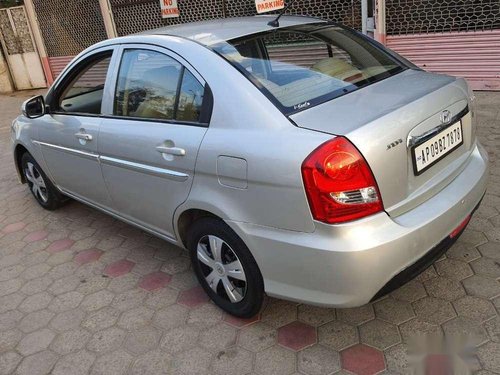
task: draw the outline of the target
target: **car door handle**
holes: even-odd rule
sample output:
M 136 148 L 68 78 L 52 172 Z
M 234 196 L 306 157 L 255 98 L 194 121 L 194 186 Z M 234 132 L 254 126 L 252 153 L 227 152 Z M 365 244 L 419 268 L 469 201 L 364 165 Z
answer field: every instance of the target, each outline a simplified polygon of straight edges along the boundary
M 87 141 L 92 141 L 93 138 L 91 134 L 81 133 L 77 133 L 75 134 L 76 138 Z
M 163 154 L 166 154 L 178 156 L 184 156 L 187 154 L 186 153 L 185 149 L 176 147 L 173 147 L 159 146 L 155 149 L 159 152 Z

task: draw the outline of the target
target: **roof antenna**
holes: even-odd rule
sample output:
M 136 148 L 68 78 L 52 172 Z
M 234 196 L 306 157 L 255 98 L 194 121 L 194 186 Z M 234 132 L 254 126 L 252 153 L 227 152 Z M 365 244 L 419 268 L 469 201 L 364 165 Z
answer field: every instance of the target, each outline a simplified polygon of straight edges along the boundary
M 296 0 L 291 0 L 289 4 L 285 7 L 283 9 L 279 14 L 276 19 L 273 20 L 268 23 L 269 26 L 274 27 L 279 27 L 279 20 L 283 15 L 293 4 Z

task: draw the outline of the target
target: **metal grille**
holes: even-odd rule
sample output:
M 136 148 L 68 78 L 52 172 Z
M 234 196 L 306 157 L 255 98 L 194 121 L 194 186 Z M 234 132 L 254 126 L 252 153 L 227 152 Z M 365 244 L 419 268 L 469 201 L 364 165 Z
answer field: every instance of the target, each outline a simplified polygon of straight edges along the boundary
M 288 11 L 287 14 L 300 15 L 304 15 L 332 20 L 357 29 L 361 29 L 361 0 L 314 0 L 310 1 L 304 0 L 297 0 Z M 248 16 L 256 14 L 255 4 L 255 0 L 226 0 L 226 13 L 228 17 Z
M 495 0 L 386 0 L 386 26 L 388 35 L 430 33 L 460 31 L 480 31 L 496 29 L 500 29 L 500 0 Z
M 19 7 L 9 8 L 10 12 L 17 36 L 18 44 L 20 49 L 24 53 L 34 52 L 35 50 L 31 36 L 30 30 L 27 19 L 24 6 Z
M 84 0 L 72 1 L 50 0 L 33 0 L 33 2 L 44 41 L 49 56 L 53 57 L 60 56 L 74 56 L 89 46 L 107 38 L 98 0 Z
M 160 1 L 156 0 L 110 0 L 118 35 L 122 36 L 169 25 L 192 22 L 203 20 L 220 18 L 224 18 L 224 12 L 223 1 L 217 0 L 192 0 L 178 1 L 180 13 L 180 17 L 176 18 L 161 19 Z
M 34 52 L 35 50 L 31 37 L 30 31 L 27 20 L 24 7 L 16 7 L 5 9 L 0 9 L 0 32 L 5 45 L 7 54 L 12 55 L 24 53 Z
M 2 9 L 0 12 L 0 31 L 2 35 L 6 49 L 7 54 L 11 55 L 18 54 L 22 52 L 19 45 L 10 21 L 9 16 L 6 9 Z
M 228 17 L 251 16 L 256 14 L 255 4 L 254 0 L 179 0 L 180 18 L 162 19 L 160 15 L 160 5 L 158 0 L 110 0 L 118 34 L 121 36 L 135 33 L 168 25 Z M 312 1 L 298 0 L 287 13 L 314 16 L 337 21 L 357 29 L 361 29 L 361 0 L 316 0 Z

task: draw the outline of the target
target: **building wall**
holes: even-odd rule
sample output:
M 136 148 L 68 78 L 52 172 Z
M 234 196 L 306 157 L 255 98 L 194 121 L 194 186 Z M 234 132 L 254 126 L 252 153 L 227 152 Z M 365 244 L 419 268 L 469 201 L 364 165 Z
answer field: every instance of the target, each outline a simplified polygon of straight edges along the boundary
M 7 63 L 0 48 L 0 93 L 5 93 L 13 91 L 13 88 Z
M 500 0 L 373 0 L 378 7 L 384 3 L 384 21 L 377 25 L 378 30 L 383 30 L 383 41 L 387 41 L 387 45 L 429 71 L 458 75 L 467 78 L 476 89 L 498 89 L 500 85 L 500 44 L 497 37 L 500 27 Z M 31 0 L 34 6 L 47 51 L 47 59 L 55 78 L 72 57 L 85 48 L 107 37 L 106 28 L 100 8 L 104 3 L 108 4 L 117 34 L 126 35 L 168 25 L 209 19 L 252 15 L 256 13 L 254 0 L 178 0 L 180 18 L 161 19 L 159 0 L 82 0 L 70 2 L 66 0 Z M 288 14 L 300 14 L 324 18 L 340 22 L 357 30 L 361 30 L 361 0 L 297 0 L 289 10 Z

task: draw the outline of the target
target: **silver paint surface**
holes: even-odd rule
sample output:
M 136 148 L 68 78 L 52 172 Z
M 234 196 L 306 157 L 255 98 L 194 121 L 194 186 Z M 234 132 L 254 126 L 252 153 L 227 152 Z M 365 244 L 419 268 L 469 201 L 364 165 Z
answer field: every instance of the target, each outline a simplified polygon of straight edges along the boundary
M 238 21 L 213 21 L 104 41 L 82 52 L 63 72 L 53 87 L 81 60 L 103 49 L 113 49 L 114 53 L 104 91 L 101 117 L 48 115 L 32 121 L 20 115 L 13 125 L 13 146 L 24 145 L 56 185 L 66 194 L 167 240 L 182 246 L 178 228 L 179 217 L 188 209 L 206 210 L 224 220 L 243 240 L 254 256 L 264 277 L 266 293 L 274 296 L 326 306 L 356 306 L 366 303 L 393 276 L 413 263 L 447 236 L 477 205 L 485 191 L 488 172 L 487 155 L 475 138 L 474 119 L 470 112 L 463 120 L 465 144 L 420 176 L 413 175 L 407 139 L 437 127 L 444 109 L 456 114 L 467 105 L 473 108 L 465 80 L 410 70 L 336 99 L 293 115 L 290 121 L 250 82 L 228 63 L 198 42 L 229 38 L 267 30 L 268 17 L 257 17 Z M 179 59 L 201 82 L 206 82 L 213 92 L 214 106 L 209 128 L 111 117 L 119 57 L 124 46 L 154 48 Z M 341 225 L 328 225 L 313 221 L 304 190 L 301 173 L 301 163 L 318 146 L 337 135 L 344 135 L 359 149 L 369 163 L 380 188 L 386 212 Z M 217 170 L 217 160 L 222 156 L 246 161 L 246 189 L 223 184 Z M 242 181 L 242 168 L 226 164 L 223 180 Z M 163 146 L 183 148 L 186 154 L 165 159 L 156 147 Z M 283 17 L 282 26 L 318 21 L 305 18 Z M 83 130 L 93 139 L 82 145 L 76 135 Z M 404 140 L 388 150 L 387 145 L 399 139 Z M 156 35 L 150 34 L 176 34 L 182 36 Z

